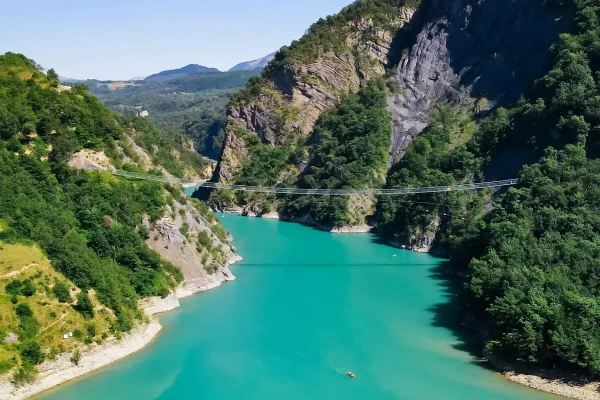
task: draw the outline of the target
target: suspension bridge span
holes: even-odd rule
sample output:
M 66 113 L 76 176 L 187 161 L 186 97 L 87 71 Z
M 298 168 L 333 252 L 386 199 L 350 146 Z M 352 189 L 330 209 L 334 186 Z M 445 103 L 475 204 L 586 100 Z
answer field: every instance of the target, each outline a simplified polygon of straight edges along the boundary
M 297 188 L 269 187 L 225 184 L 205 181 L 196 181 L 156 175 L 142 174 L 120 170 L 103 168 L 102 171 L 107 172 L 113 175 L 136 179 L 147 180 L 175 184 L 180 184 L 186 186 L 195 186 L 216 189 L 253 192 L 265 193 L 300 195 L 332 196 L 373 195 L 378 195 L 395 196 L 426 193 L 436 193 L 458 191 L 478 190 L 488 188 L 497 188 L 518 185 L 518 179 L 512 179 L 445 186 L 392 188 L 386 189 L 379 188 L 357 189 L 315 189 Z

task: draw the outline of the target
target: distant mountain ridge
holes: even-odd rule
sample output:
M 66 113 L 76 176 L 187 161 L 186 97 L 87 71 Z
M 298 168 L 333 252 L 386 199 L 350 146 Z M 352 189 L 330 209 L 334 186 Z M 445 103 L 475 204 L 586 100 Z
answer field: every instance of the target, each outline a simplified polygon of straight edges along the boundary
M 222 72 L 215 68 L 206 67 L 201 65 L 195 64 L 190 64 L 179 69 L 167 70 L 163 71 L 156 74 L 151 75 L 145 78 L 146 81 L 157 81 L 174 79 L 175 78 L 196 73 L 215 73 Z
M 58 81 L 65 82 L 82 82 L 87 81 L 110 82 L 152 81 L 165 81 L 180 78 L 188 75 L 200 73 L 219 73 L 223 72 L 218 69 L 197 64 L 189 64 L 178 69 L 166 70 L 150 75 L 146 77 L 142 76 L 136 76 L 126 80 L 111 80 L 89 79 L 77 79 L 60 76 Z M 274 52 L 266 56 L 255 60 L 239 63 L 226 72 L 245 71 L 255 71 L 260 72 L 274 57 L 276 53 Z
M 229 72 L 235 71 L 252 70 L 261 70 L 275 57 L 275 52 L 259 59 L 240 63 L 231 68 Z

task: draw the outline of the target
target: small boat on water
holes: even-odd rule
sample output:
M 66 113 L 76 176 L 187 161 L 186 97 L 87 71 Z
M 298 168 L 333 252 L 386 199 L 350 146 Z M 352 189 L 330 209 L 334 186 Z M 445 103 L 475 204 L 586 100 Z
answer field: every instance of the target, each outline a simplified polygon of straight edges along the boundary
M 352 378 L 356 377 L 354 376 L 356 375 L 352 372 L 348 372 L 347 375 Z

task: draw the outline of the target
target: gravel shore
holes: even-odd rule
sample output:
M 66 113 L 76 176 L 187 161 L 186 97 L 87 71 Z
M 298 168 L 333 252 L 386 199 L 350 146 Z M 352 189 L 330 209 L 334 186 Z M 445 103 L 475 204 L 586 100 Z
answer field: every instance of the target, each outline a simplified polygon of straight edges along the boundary
M 3 399 L 10 400 L 26 399 L 34 395 L 103 367 L 132 354 L 140 350 L 150 343 L 157 335 L 162 327 L 155 319 L 149 323 L 139 326 L 120 340 L 114 339 L 93 347 L 87 351 L 82 351 L 79 365 L 75 366 L 70 360 L 71 353 L 62 354 L 54 360 L 47 360 L 38 366 L 39 373 L 34 383 L 20 387 L 15 387 L 10 381 L 10 376 L 6 376 L 0 384 L 0 391 Z
M 600 382 L 593 382 L 582 385 L 573 385 L 558 379 L 547 379 L 534 375 L 521 374 L 513 372 L 507 372 L 503 374 L 508 380 L 537 390 L 577 400 L 600 400 L 600 393 L 598 389 L 600 386 Z
M 11 372 L 0 378 L 0 399 L 5 400 L 19 400 L 28 398 L 99 369 L 139 351 L 152 342 L 163 327 L 153 315 L 179 308 L 179 298 L 185 297 L 218 287 L 223 281 L 234 280 L 235 276 L 227 269 L 228 274 L 226 279 L 219 280 L 210 284 L 194 286 L 193 290 L 188 287 L 185 282 L 172 294 L 166 298 L 153 297 L 140 301 L 140 306 L 150 318 L 150 322 L 138 326 L 119 340 L 114 338 L 110 339 L 99 345 L 92 344 L 86 349 L 81 349 L 81 358 L 77 366 L 71 362 L 71 353 L 60 354 L 55 360 L 47 360 L 37 366 L 39 372 L 34 383 L 19 387 L 15 387 L 11 382 Z M 228 266 L 242 259 L 236 255 L 229 260 Z

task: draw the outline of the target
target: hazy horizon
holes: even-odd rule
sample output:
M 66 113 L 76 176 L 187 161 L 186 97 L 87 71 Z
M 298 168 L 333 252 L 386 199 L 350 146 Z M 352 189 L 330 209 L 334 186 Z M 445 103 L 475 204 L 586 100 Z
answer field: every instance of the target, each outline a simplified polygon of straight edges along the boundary
M 0 35 L 9 39 L 0 44 L 0 54 L 9 51 L 23 54 L 48 69 L 53 67 L 61 77 L 76 79 L 124 80 L 142 76 L 147 76 L 164 70 L 177 69 L 189 64 L 198 64 L 226 71 L 238 63 L 259 59 L 300 37 L 309 26 L 320 18 L 336 13 L 352 0 L 305 1 L 301 3 L 260 0 L 252 3 L 235 0 L 222 4 L 183 0 L 167 5 L 156 0 L 145 1 L 135 0 L 123 4 L 114 0 L 108 0 L 98 4 L 71 0 L 62 0 L 35 4 L 35 12 L 31 13 L 31 4 L 6 0 L 0 0 L 5 11 Z

